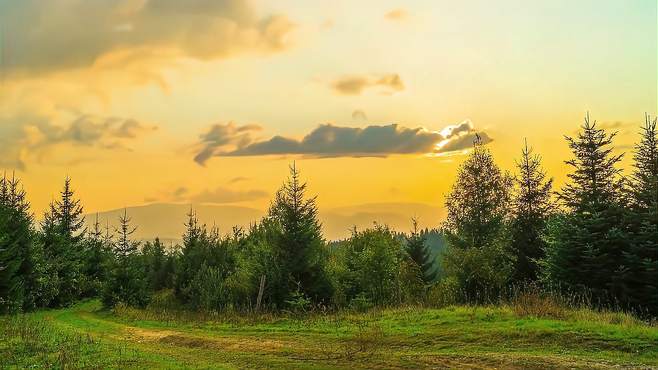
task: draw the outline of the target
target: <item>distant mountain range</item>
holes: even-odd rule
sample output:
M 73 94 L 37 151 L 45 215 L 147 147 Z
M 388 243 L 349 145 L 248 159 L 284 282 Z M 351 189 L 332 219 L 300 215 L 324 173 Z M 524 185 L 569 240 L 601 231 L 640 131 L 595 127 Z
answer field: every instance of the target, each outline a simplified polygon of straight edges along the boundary
M 420 203 L 374 203 L 329 209 L 319 214 L 325 237 L 331 241 L 348 237 L 351 229 L 355 226 L 359 229 L 370 227 L 375 223 L 386 224 L 398 231 L 408 231 L 411 226 L 411 217 L 417 217 L 421 227 L 437 227 L 443 218 L 442 208 Z M 165 242 L 178 243 L 184 231 L 190 206 L 186 204 L 157 203 L 141 206 L 127 207 L 126 212 L 137 229 L 132 238 L 140 240 L 149 240 L 158 237 Z M 222 233 L 227 233 L 235 226 L 247 227 L 264 216 L 266 211 L 248 207 L 224 205 L 195 205 L 194 209 L 201 224 L 218 227 Z M 119 216 L 123 214 L 123 208 L 98 213 L 98 219 L 102 226 L 109 225 L 111 232 L 117 225 Z M 97 214 L 87 214 L 86 218 L 88 225 L 93 225 Z

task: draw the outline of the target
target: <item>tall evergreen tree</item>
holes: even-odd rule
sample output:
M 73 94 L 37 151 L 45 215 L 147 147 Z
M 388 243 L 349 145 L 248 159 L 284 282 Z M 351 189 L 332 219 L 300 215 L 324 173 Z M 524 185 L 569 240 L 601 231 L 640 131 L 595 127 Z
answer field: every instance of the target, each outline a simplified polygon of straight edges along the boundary
M 616 166 L 624 154 L 614 154 L 612 144 L 615 133 L 609 134 L 596 126 L 596 122 L 591 122 L 588 114 L 576 138 L 566 137 L 574 158 L 565 162 L 574 169 L 568 174 L 569 180 L 559 195 L 568 212 L 555 217 L 548 229 L 548 242 L 544 267 L 545 278 L 566 288 L 578 289 L 585 288 L 591 292 L 595 298 L 606 302 L 612 299 L 623 299 L 626 292 L 621 279 L 624 269 L 622 258 L 624 251 L 628 250 L 627 214 L 623 206 L 623 184 L 620 169 Z
M 137 252 L 139 243 L 131 240 L 131 236 L 137 229 L 131 226 L 131 220 L 125 209 L 123 215 L 119 217 L 119 226 L 116 231 L 118 236 L 113 249 L 116 258 L 109 281 L 103 292 L 103 301 L 106 306 L 111 307 L 119 303 L 141 307 L 148 303 L 148 293 L 142 264 Z
M 634 169 L 631 188 L 632 200 L 631 225 L 633 236 L 630 250 L 624 253 L 624 264 L 626 268 L 624 279 L 625 287 L 629 293 L 630 304 L 642 310 L 649 310 L 653 315 L 658 314 L 658 144 L 657 119 L 651 120 L 647 114 L 641 133 L 641 141 L 635 146 L 634 159 Z
M 111 257 L 111 246 L 104 238 L 104 234 L 99 221 L 98 214 L 96 214 L 95 220 L 92 228 L 87 235 L 84 242 L 85 247 L 84 254 L 85 261 L 83 272 L 86 279 L 86 283 L 82 293 L 86 296 L 95 296 L 101 293 L 102 284 L 107 280 L 109 266 Z
M 26 285 L 25 267 L 30 263 L 30 251 L 32 247 L 31 228 L 31 217 L 28 212 L 29 205 L 25 199 L 25 192 L 19 188 L 19 181 L 13 177 L 9 180 L 5 174 L 0 181 L 0 312 L 15 312 L 23 309 L 29 289 Z
M 26 198 L 26 194 L 19 179 L 14 176 L 8 178 L 5 173 L 0 180 L 0 302 L 0 311 L 30 310 L 48 303 L 52 296 L 51 281 L 47 275 L 48 271 L 48 261 L 44 258 L 43 251 L 35 235 L 33 224 L 33 217 L 29 210 L 29 204 Z
M 159 238 L 155 238 L 154 242 L 147 242 L 142 249 L 147 275 L 148 286 L 151 291 L 158 291 L 163 289 L 172 287 L 173 264 L 173 260 L 168 254 Z
M 551 198 L 552 179 L 546 179 L 545 173 L 541 167 L 541 157 L 533 153 L 526 143 L 522 151 L 521 161 L 516 162 L 519 174 L 516 178 L 516 191 L 513 201 L 512 218 L 510 226 L 511 248 L 516 258 L 515 269 L 513 277 L 514 281 L 529 281 L 534 280 L 538 277 L 539 267 L 537 263 L 544 255 L 545 244 L 542 235 L 545 229 L 546 223 L 553 209 Z
M 434 282 L 437 276 L 437 271 L 435 262 L 431 250 L 428 245 L 426 245 L 424 236 L 418 229 L 418 223 L 416 218 L 412 218 L 412 230 L 410 235 L 406 236 L 406 249 L 409 256 L 418 267 L 421 273 L 421 278 L 426 285 Z
M 486 300 L 499 291 L 508 280 L 512 269 L 511 257 L 507 250 L 507 235 L 506 230 L 511 195 L 512 179 L 496 165 L 490 152 L 481 144 L 480 140 L 476 140 L 472 152 L 459 169 L 457 179 L 446 199 L 446 206 L 448 213 L 444 226 L 449 246 L 444 256 L 445 271 L 459 284 L 467 299 Z
M 281 304 L 295 292 L 302 293 L 316 302 L 327 301 L 331 296 L 331 286 L 325 271 L 326 252 L 320 224 L 317 217 L 316 197 L 305 199 L 306 183 L 300 182 L 299 173 L 294 163 L 290 168 L 290 177 L 278 191 L 269 211 L 269 217 L 277 222 L 280 228 L 280 232 L 277 236 L 273 246 L 277 257 L 277 262 L 283 272 L 284 281 L 278 283 L 279 294 L 277 303 Z
M 183 244 L 179 261 L 176 272 L 175 287 L 175 293 L 178 298 L 184 302 L 188 302 L 192 297 L 190 297 L 191 291 L 190 285 L 204 261 L 206 254 L 206 239 L 207 234 L 206 230 L 198 225 L 198 220 L 195 211 L 190 207 L 186 224 L 186 230 L 183 236 Z
M 55 306 L 62 306 L 70 304 L 81 296 L 84 277 L 83 273 L 84 265 L 84 250 L 83 241 L 86 230 L 84 228 L 83 208 L 79 199 L 76 199 L 71 184 L 71 179 L 66 177 L 63 189 L 60 194 L 60 198 L 51 203 L 42 223 L 42 236 L 45 253 L 52 263 L 57 284 L 57 293 L 51 303 Z

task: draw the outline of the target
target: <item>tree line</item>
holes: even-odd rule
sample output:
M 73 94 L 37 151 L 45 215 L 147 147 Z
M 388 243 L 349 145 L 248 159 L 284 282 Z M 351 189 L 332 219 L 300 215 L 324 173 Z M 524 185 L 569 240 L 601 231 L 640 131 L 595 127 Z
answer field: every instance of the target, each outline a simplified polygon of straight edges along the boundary
M 541 158 L 525 143 L 514 175 L 500 170 L 489 150 L 477 140 L 458 172 L 457 179 L 446 199 L 447 217 L 439 229 L 448 246 L 438 256 L 430 249 L 428 230 L 419 230 L 414 219 L 410 233 L 400 234 L 381 224 L 364 230 L 353 229 L 351 237 L 337 242 L 327 242 L 323 236 L 315 197 L 309 197 L 293 163 L 289 177 L 275 195 L 266 216 L 246 229 L 236 227 L 227 234 L 200 224 L 193 209 L 189 210 L 182 245 L 168 248 L 158 239 L 139 243 L 130 237 L 136 229 L 125 211 L 115 229 L 96 221 L 87 228 L 80 200 L 76 198 L 68 177 L 58 199 L 51 203 L 40 222 L 35 221 L 19 178 L 5 175 L 0 180 L 0 312 L 19 312 L 45 307 L 62 307 L 88 297 L 100 297 L 107 308 L 120 304 L 142 307 L 167 295 L 177 307 L 200 310 L 301 310 L 420 303 L 431 304 L 450 293 L 454 302 L 491 303 L 513 285 L 533 284 L 563 292 L 586 292 L 595 304 L 614 304 L 618 307 L 655 316 L 658 312 L 658 156 L 656 122 L 647 116 L 639 141 L 634 148 L 632 173 L 625 177 L 618 165 L 623 156 L 613 151 L 613 136 L 587 117 L 576 137 L 565 137 L 572 152 L 567 183 L 557 191 L 541 166 Z

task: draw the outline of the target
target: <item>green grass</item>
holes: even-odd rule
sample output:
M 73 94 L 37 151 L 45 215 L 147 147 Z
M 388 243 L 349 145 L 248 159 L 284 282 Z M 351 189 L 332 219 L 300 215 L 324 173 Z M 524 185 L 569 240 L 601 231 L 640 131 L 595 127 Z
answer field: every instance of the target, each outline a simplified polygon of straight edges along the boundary
M 25 315 L 0 317 L 0 367 L 17 368 L 35 367 L 72 368 L 388 368 L 610 368 L 617 367 L 658 368 L 658 328 L 647 325 L 622 314 L 592 312 L 587 310 L 569 311 L 560 319 L 521 317 L 508 307 L 450 307 L 442 309 L 408 308 L 373 310 L 366 313 L 341 313 L 300 317 L 263 314 L 259 316 L 171 314 L 125 308 L 113 312 L 102 310 L 99 301 L 88 301 L 67 309 L 43 311 Z

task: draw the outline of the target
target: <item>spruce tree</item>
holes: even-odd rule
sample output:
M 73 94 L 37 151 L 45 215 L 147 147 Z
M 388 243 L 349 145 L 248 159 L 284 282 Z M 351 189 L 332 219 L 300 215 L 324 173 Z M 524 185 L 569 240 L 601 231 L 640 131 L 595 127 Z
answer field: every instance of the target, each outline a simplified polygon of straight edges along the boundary
M 552 179 L 546 179 L 545 173 L 541 167 L 541 157 L 533 153 L 526 143 L 522 151 L 522 159 L 516 163 L 519 173 L 515 180 L 516 190 L 513 201 L 512 218 L 510 226 L 511 248 L 516 260 L 513 278 L 516 282 L 537 280 L 539 269 L 537 262 L 544 256 L 545 243 L 542 236 L 548 219 L 553 209 L 551 198 Z
M 27 203 L 24 198 L 24 192 L 17 189 L 19 183 L 13 178 L 8 180 L 5 174 L 0 181 L 0 312 L 17 312 L 23 309 L 27 291 L 25 284 L 25 278 L 21 270 L 29 257 L 28 252 L 31 242 L 30 233 L 31 221 L 27 213 Z
M 206 247 L 207 232 L 205 228 L 198 225 L 198 219 L 194 210 L 191 206 L 186 224 L 186 230 L 183 236 L 183 244 L 176 274 L 175 285 L 175 295 L 182 301 L 188 303 L 194 297 L 191 297 L 191 288 L 190 284 L 203 264 L 206 253 L 205 251 Z
M 112 270 L 109 281 L 103 292 L 103 301 L 106 306 L 111 307 L 119 303 L 128 305 L 141 307 L 147 304 L 149 298 L 142 264 L 138 254 L 138 249 L 139 243 L 131 240 L 131 236 L 137 229 L 131 226 L 131 220 L 125 209 L 123 215 L 119 217 L 119 227 L 116 229 L 117 237 L 113 250 L 115 258 L 115 263 Z
M 269 211 L 269 217 L 277 223 L 280 229 L 273 246 L 277 259 L 276 263 L 282 272 L 284 281 L 278 282 L 277 287 L 278 292 L 277 303 L 281 304 L 291 297 L 294 293 L 304 294 L 315 302 L 327 301 L 331 296 L 332 289 L 325 272 L 326 251 L 320 224 L 317 217 L 316 197 L 305 199 L 306 183 L 300 182 L 299 173 L 294 163 L 290 168 L 290 177 L 277 192 Z
M 92 228 L 87 235 L 84 242 L 85 248 L 84 253 L 85 261 L 83 273 L 86 278 L 86 285 L 82 292 L 86 296 L 96 296 L 101 293 L 102 284 L 105 282 L 108 276 L 108 270 L 111 257 L 111 246 L 104 238 L 103 232 L 99 220 L 97 213 Z
M 0 312 L 13 312 L 33 309 L 44 304 L 44 300 L 48 301 L 48 279 L 44 278 L 47 266 L 40 247 L 34 237 L 33 218 L 29 210 L 29 204 L 26 198 L 26 194 L 19 179 L 14 176 L 8 178 L 5 173 L 0 180 Z
M 426 285 L 433 283 L 437 276 L 437 271 L 431 249 L 426 244 L 422 233 L 418 229 L 418 223 L 416 218 L 412 218 L 412 230 L 410 235 L 406 236 L 406 250 L 409 256 L 418 267 L 421 273 L 421 278 Z
M 565 162 L 574 170 L 568 174 L 569 181 L 563 188 L 559 196 L 566 208 L 566 212 L 556 217 L 548 227 L 546 258 L 543 264 L 545 278 L 550 282 L 569 289 L 585 289 L 592 293 L 594 298 L 602 303 L 624 298 L 626 291 L 621 278 L 625 268 L 622 261 L 623 253 L 628 250 L 629 238 L 627 227 L 627 213 L 623 205 L 623 183 L 620 169 L 616 166 L 624 154 L 614 154 L 612 144 L 615 133 L 609 134 L 592 122 L 587 115 L 577 138 L 566 137 L 574 158 Z
M 647 114 L 641 133 L 641 140 L 635 147 L 631 192 L 632 198 L 631 226 L 633 235 L 631 239 L 631 248 L 624 255 L 624 285 L 629 293 L 630 304 L 640 310 L 648 310 L 654 315 L 658 313 L 658 144 L 657 120 L 652 120 Z
M 81 297 L 85 277 L 83 273 L 85 261 L 84 250 L 84 236 L 86 231 L 84 227 L 83 208 L 79 199 L 76 199 L 71 184 L 71 179 L 66 177 L 63 189 L 60 194 L 60 198 L 50 203 L 49 209 L 44 215 L 44 219 L 42 223 L 42 239 L 45 253 L 52 263 L 54 277 L 56 282 L 56 294 L 51 304 L 55 306 L 64 306 L 70 304 Z
M 475 140 L 472 153 L 460 167 L 455 184 L 446 199 L 446 206 L 448 213 L 444 226 L 449 247 L 443 257 L 446 271 L 450 277 L 456 280 L 467 299 L 482 301 L 497 295 L 509 278 L 513 266 L 511 257 L 507 250 L 507 225 L 511 193 L 512 179 L 496 165 L 490 152 L 481 144 L 480 140 Z

